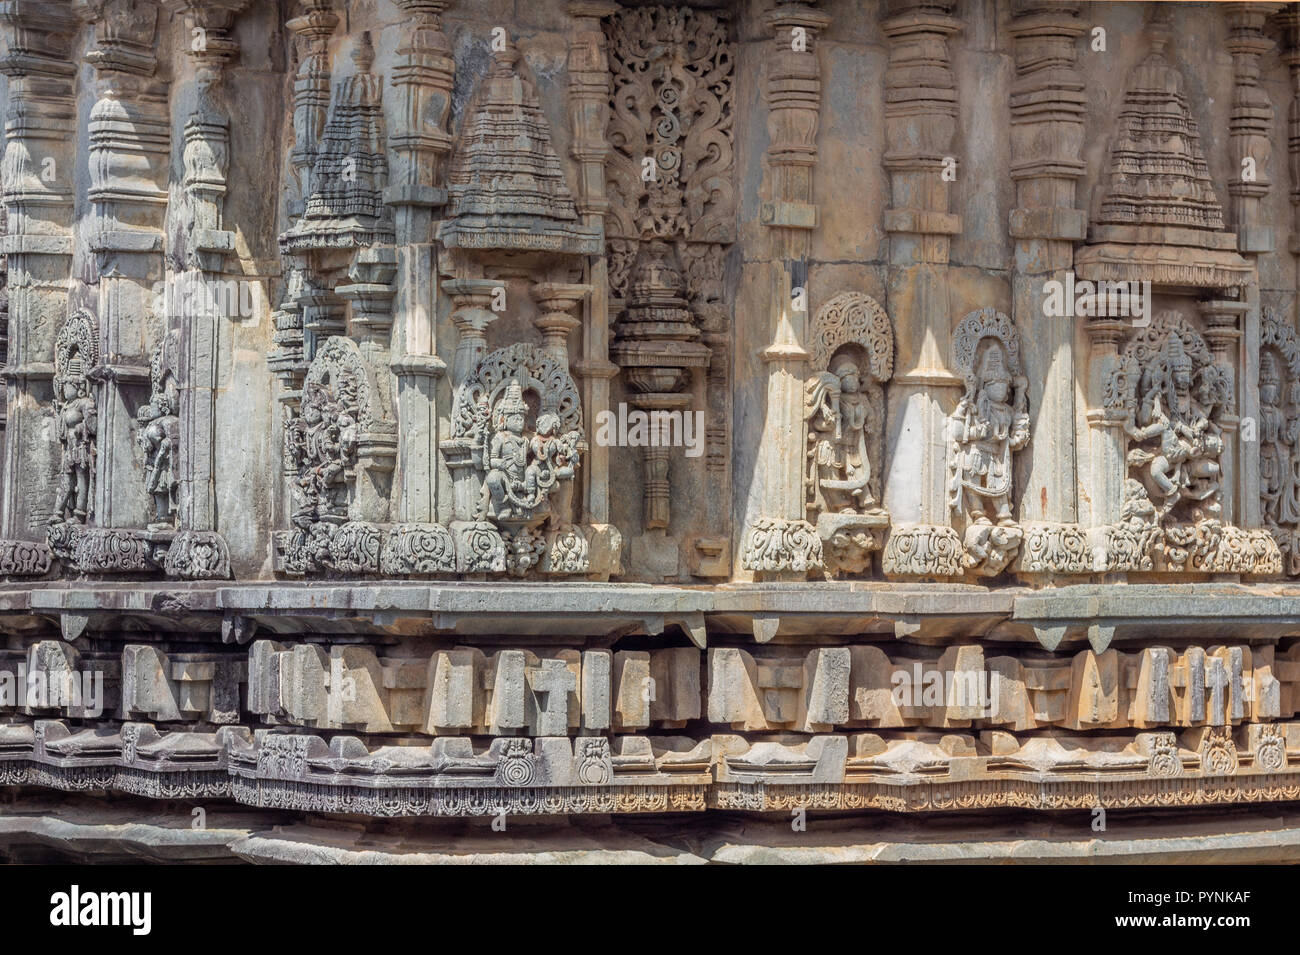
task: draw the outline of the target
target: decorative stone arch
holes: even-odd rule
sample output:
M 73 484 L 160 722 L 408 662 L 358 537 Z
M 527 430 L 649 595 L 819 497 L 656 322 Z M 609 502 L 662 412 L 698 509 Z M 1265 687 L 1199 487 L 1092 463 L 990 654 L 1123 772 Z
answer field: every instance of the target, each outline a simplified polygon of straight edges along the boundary
M 518 343 L 494 351 L 480 360 L 457 390 L 454 399 L 452 413 L 453 438 L 476 437 L 491 427 L 490 412 L 513 380 L 518 380 L 525 393 L 531 392 L 537 396 L 540 412 L 552 412 L 560 419 L 561 431 L 577 431 L 584 434 L 581 403 L 578 389 L 565 363 L 534 345 L 526 343 Z
M 1279 318 L 1275 310 L 1271 308 L 1264 308 L 1262 316 L 1260 350 L 1261 354 L 1267 349 L 1272 349 L 1278 352 L 1285 362 L 1291 379 L 1300 381 L 1300 338 L 1289 324 Z
M 1172 310 L 1166 310 L 1155 315 L 1150 324 L 1131 339 L 1124 349 L 1124 356 L 1133 358 L 1140 364 L 1144 365 L 1161 357 L 1171 336 L 1176 335 L 1181 339 L 1184 349 L 1198 368 L 1213 363 L 1213 356 L 1203 337 L 1187 320 L 1182 314 Z
M 963 529 L 962 566 L 984 578 L 998 575 L 1017 557 L 1024 534 L 1014 517 L 1013 457 L 1030 441 L 1026 381 L 1021 367 L 1019 333 L 1014 321 L 991 305 L 968 313 L 953 331 L 952 350 L 954 367 L 965 383 L 965 394 L 947 421 L 948 511 Z M 1000 374 L 1010 379 L 1010 392 L 1002 398 L 990 398 L 986 389 L 990 381 L 989 356 L 999 356 Z
M 1148 326 L 1144 328 L 1125 345 L 1120 360 L 1108 384 L 1105 396 L 1107 408 L 1132 410 L 1145 375 L 1163 375 L 1167 361 L 1169 343 L 1172 337 L 1178 338 L 1186 355 L 1192 362 L 1198 374 L 1214 366 L 1213 354 L 1202 336 L 1180 312 L 1167 310 L 1155 315 Z M 1229 392 L 1218 396 L 1224 401 L 1231 402 L 1233 395 Z M 1221 387 L 1226 387 L 1226 380 L 1221 383 Z
M 359 347 L 351 338 L 333 335 L 318 350 L 309 367 L 305 379 L 304 388 L 310 385 L 322 386 L 337 394 L 340 387 L 355 391 L 355 402 L 360 430 L 365 433 L 395 431 L 389 407 L 388 389 L 379 382 L 374 369 L 364 358 Z
M 813 372 L 826 370 L 835 353 L 846 344 L 860 345 L 867 356 L 871 376 L 881 384 L 892 377 L 894 356 L 894 339 L 891 321 L 883 308 L 871 297 L 859 292 L 844 292 L 834 297 L 820 307 L 814 317 L 810 334 L 811 364 Z
M 969 312 L 961 321 L 953 334 L 952 344 L 954 364 L 958 373 L 965 379 L 969 390 L 975 377 L 981 344 L 985 339 L 992 338 L 1001 343 L 1008 365 L 1007 369 L 1013 378 L 1020 378 L 1022 374 L 1020 359 L 1020 336 L 1012 319 L 992 306 Z
M 83 375 L 87 374 L 98 362 L 98 330 L 96 317 L 87 309 L 79 308 L 67 319 L 57 335 L 55 346 L 54 372 L 56 392 L 70 370 L 70 363 L 77 358 L 81 358 Z
M 832 573 L 858 575 L 870 567 L 870 552 L 881 548 L 889 517 L 881 505 L 881 478 L 884 468 L 885 397 L 883 385 L 892 377 L 894 354 L 893 327 L 884 309 L 871 297 L 859 292 L 841 292 L 822 305 L 814 315 L 809 332 L 810 374 L 805 383 L 803 403 L 804 443 L 804 496 L 806 521 L 815 522 L 825 564 Z M 840 365 L 840 356 L 846 356 L 857 368 L 857 400 L 845 407 L 841 391 L 846 369 Z

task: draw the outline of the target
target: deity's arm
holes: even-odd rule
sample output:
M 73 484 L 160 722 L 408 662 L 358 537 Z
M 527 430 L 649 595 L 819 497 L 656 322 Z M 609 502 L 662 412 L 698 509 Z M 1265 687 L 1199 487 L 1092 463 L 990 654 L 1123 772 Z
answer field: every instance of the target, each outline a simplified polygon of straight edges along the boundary
M 1010 442 L 1011 450 L 1020 450 L 1028 444 L 1030 437 L 1030 421 L 1028 413 L 1017 413 L 1014 418 Z

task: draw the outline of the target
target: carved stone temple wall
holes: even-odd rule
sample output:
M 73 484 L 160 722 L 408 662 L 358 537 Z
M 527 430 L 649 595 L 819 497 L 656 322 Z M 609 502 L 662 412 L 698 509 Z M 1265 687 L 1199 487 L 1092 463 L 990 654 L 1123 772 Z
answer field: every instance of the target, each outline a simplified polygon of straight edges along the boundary
M 163 805 L 212 802 L 294 818 L 564 816 L 571 822 L 635 813 L 707 828 L 725 810 L 784 820 L 797 808 L 908 818 L 1014 810 L 1036 820 L 1101 808 L 1193 811 L 1300 800 L 1300 4 L 1093 3 L 1069 0 L 533 0 L 3 0 L 0 81 L 5 104 L 0 309 L 0 781 L 20 803 L 69 793 Z

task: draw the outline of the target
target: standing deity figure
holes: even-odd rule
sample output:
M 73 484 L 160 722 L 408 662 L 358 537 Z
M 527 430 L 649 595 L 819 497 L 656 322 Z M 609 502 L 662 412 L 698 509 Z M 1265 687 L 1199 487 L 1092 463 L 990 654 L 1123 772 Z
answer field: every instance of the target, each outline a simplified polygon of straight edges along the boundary
M 514 378 L 507 387 L 504 396 L 493 410 L 492 428 L 485 457 L 487 467 L 479 504 L 479 511 L 487 517 L 502 518 L 526 515 L 530 494 L 526 485 L 530 477 L 536 482 L 536 472 L 530 472 L 528 461 L 530 442 L 524 435 L 527 411 L 521 384 Z
M 1300 462 L 1295 453 L 1297 440 L 1300 436 L 1300 415 L 1297 410 L 1300 387 L 1293 383 L 1289 387 L 1290 395 L 1283 395 L 1286 387 L 1277 358 L 1272 351 L 1262 351 L 1260 358 L 1259 386 L 1260 414 L 1258 434 L 1260 443 L 1260 490 L 1265 524 L 1271 527 L 1300 524 L 1300 475 L 1296 474 Z
M 1169 335 L 1164 360 L 1142 370 L 1141 399 L 1126 430 L 1137 444 L 1154 440 L 1156 448 L 1134 447 L 1128 455 L 1130 466 L 1144 467 L 1159 501 L 1157 508 L 1161 520 L 1182 499 L 1201 502 L 1208 515 L 1217 516 L 1220 468 L 1218 459 L 1223 449 L 1221 430 L 1213 419 L 1217 406 L 1218 370 L 1210 364 L 1201 370 L 1200 388 L 1195 391 L 1196 368 L 1180 336 L 1176 333 Z
M 575 476 L 578 462 L 581 434 L 575 430 L 560 435 L 561 420 L 555 413 L 547 411 L 538 416 L 536 433 L 530 442 L 531 460 L 526 471 L 525 490 L 528 500 L 532 501 L 545 496 L 560 481 L 569 480 Z
M 176 457 L 179 446 L 179 405 L 175 378 L 169 373 L 162 373 L 155 368 L 153 391 L 149 402 L 140 408 L 136 416 L 139 426 L 137 440 L 145 456 L 145 490 L 151 495 L 154 505 L 154 518 L 149 527 L 152 531 L 172 526 L 176 506 L 175 491 L 177 484 L 175 471 Z
M 857 514 L 876 503 L 870 489 L 872 467 L 868 453 L 868 434 L 872 425 L 870 403 L 861 386 L 861 373 L 856 360 L 850 355 L 841 355 L 832 361 L 828 370 L 812 375 L 805 388 L 804 416 L 808 424 L 808 485 L 811 489 L 814 507 L 821 512 Z
M 74 351 L 55 380 L 57 437 L 61 447 L 59 491 L 51 522 L 70 520 L 77 523 L 86 523 L 90 511 L 95 469 L 97 425 L 97 410 L 83 359 Z
M 976 374 L 967 380 L 967 391 L 949 420 L 951 479 L 949 487 L 949 507 L 965 513 L 969 526 L 997 524 L 1004 527 L 1014 525 L 1011 507 L 1012 481 L 1012 453 L 1026 446 L 1030 437 L 1029 416 L 1025 408 L 1025 379 L 1016 379 L 1008 372 L 1001 346 L 994 341 L 984 351 Z

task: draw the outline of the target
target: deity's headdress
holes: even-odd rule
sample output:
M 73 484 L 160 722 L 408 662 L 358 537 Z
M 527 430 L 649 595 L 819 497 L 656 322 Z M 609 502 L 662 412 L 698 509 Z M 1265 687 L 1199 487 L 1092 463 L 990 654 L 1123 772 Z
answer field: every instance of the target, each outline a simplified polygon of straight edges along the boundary
M 839 354 L 830 364 L 829 371 L 838 378 L 841 375 L 850 370 L 861 375 L 859 364 L 851 354 Z
M 524 400 L 522 386 L 517 378 L 511 380 L 503 397 L 497 405 L 497 413 L 502 418 L 514 414 L 527 414 L 527 406 Z
M 1170 335 L 1167 346 L 1167 362 L 1171 371 L 1183 371 L 1190 372 L 1195 368 L 1191 359 L 1187 354 L 1182 338 L 1175 333 Z
M 1002 382 L 1011 382 L 1011 377 L 1006 368 L 1004 356 L 1001 349 L 995 345 L 985 351 L 981 360 L 979 371 L 979 379 L 984 383 L 995 381 Z
M 1276 356 L 1268 351 L 1263 351 L 1260 357 L 1259 381 L 1261 385 L 1268 384 L 1277 385 L 1281 384 L 1281 375 Z

